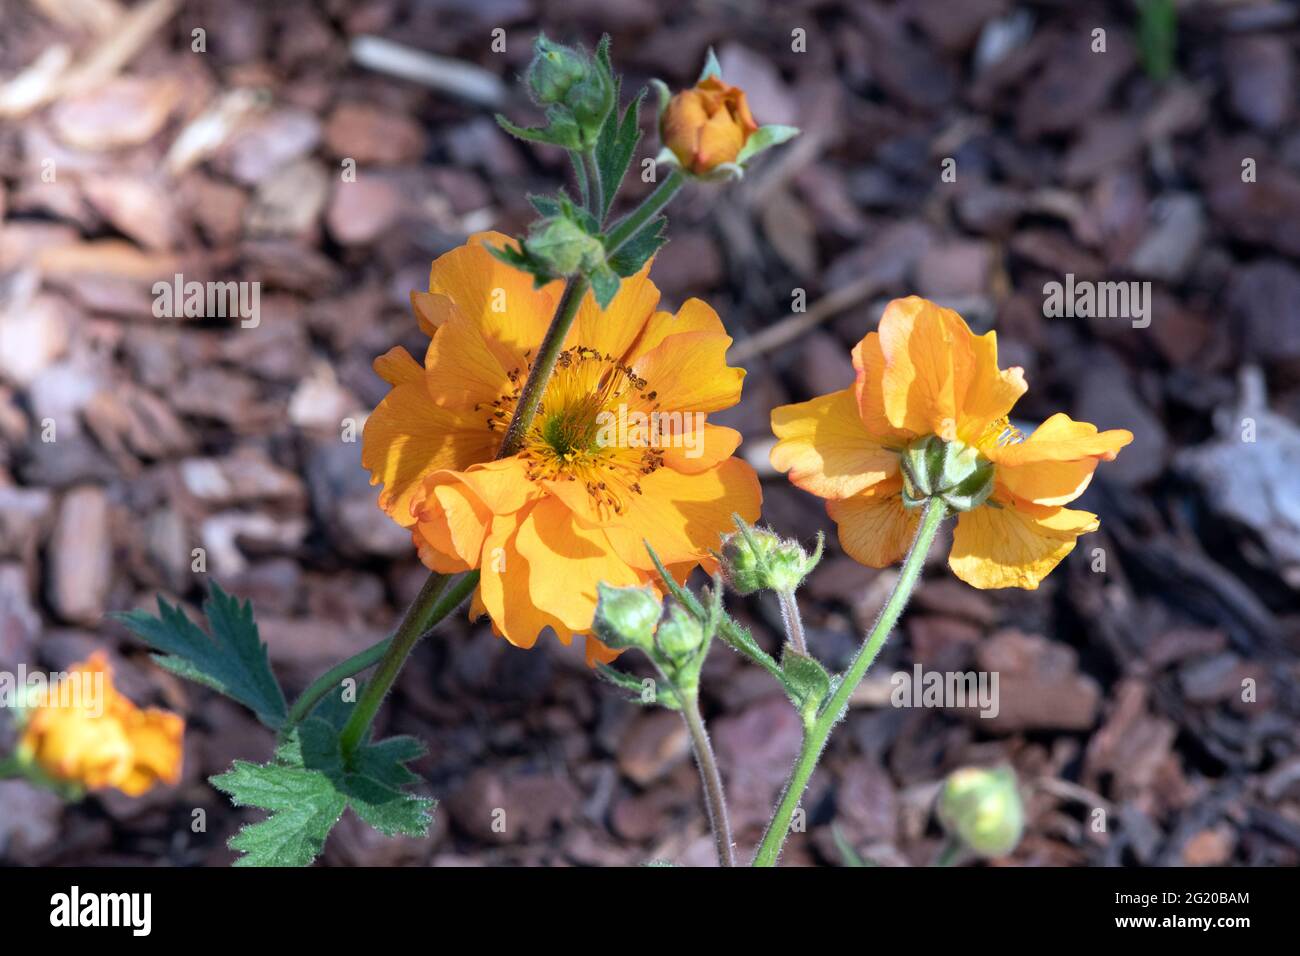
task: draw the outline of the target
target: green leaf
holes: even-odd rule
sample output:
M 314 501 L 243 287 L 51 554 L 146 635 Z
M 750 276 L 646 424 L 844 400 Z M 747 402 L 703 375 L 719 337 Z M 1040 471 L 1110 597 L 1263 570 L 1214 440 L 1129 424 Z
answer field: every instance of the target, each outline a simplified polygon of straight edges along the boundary
M 642 88 L 627 106 L 620 121 L 616 109 L 610 111 L 603 126 L 596 145 L 596 162 L 601 188 L 600 218 L 607 216 L 616 195 L 625 177 L 641 135 L 639 124 L 639 110 L 646 91 Z
M 261 766 L 237 760 L 231 771 L 210 779 L 213 785 L 230 795 L 236 806 L 251 806 L 272 811 L 266 820 L 247 826 L 229 842 L 230 847 L 246 854 L 236 864 L 247 866 L 305 866 L 312 862 L 345 809 L 350 808 L 360 819 L 386 835 L 425 836 L 431 821 L 432 800 L 406 792 L 406 788 L 420 779 L 404 765 L 424 753 L 423 745 L 411 737 L 399 736 L 361 747 L 350 763 L 343 760 L 337 728 L 321 717 L 311 717 L 284 737 L 272 762 Z
M 636 274 L 643 266 L 667 241 L 667 237 L 663 234 L 667 220 L 661 216 L 653 219 L 635 233 L 607 260 L 610 267 L 618 276 L 627 277 Z
M 265 644 L 261 642 L 250 603 L 228 595 L 214 581 L 203 607 L 211 636 L 190 621 L 179 606 L 171 606 L 159 596 L 159 617 L 138 610 L 114 616 L 158 653 L 153 656 L 160 666 L 178 675 L 210 687 L 250 708 L 264 724 L 276 730 L 283 724 L 287 714 L 285 697 L 270 667 Z
M 533 276 L 535 288 L 539 288 L 555 280 L 556 276 L 552 275 L 543 263 L 538 262 L 528 255 L 526 251 L 507 246 L 500 247 L 487 245 L 487 249 L 494 257 L 511 266 Z
M 321 852 L 326 838 L 346 808 L 347 798 L 322 774 L 296 767 L 274 764 L 258 765 L 236 760 L 231 770 L 210 780 L 213 785 L 228 794 L 236 806 L 252 806 L 273 811 L 266 820 L 247 826 L 229 841 L 230 848 L 244 853 L 235 866 L 307 866 Z
M 655 700 L 646 701 L 644 694 L 645 689 L 643 680 L 604 663 L 597 663 L 596 673 L 599 677 L 629 693 L 629 701 L 640 705 L 657 704 L 671 710 L 681 710 L 681 702 L 671 687 L 655 682 Z
M 742 148 L 734 161 L 735 165 L 741 166 L 758 154 L 772 147 L 788 141 L 801 132 L 797 127 L 771 124 L 761 127 L 751 135 Z
M 568 149 L 575 145 L 571 123 L 566 122 L 563 117 L 556 117 L 561 119 L 560 128 L 544 127 L 521 127 L 513 123 L 502 114 L 497 113 L 495 118 L 499 126 L 506 132 L 523 141 L 557 146 Z
M 604 309 L 608 307 L 617 293 L 620 285 L 619 276 L 606 264 L 602 264 L 590 273 L 589 277 L 594 295 L 600 308 Z

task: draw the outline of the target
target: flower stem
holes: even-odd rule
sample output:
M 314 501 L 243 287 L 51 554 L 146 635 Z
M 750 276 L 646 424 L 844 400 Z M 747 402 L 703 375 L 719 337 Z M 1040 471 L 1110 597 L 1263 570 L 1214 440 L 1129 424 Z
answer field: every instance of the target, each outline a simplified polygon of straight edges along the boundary
M 284 729 L 290 729 L 306 717 L 321 699 L 342 681 L 372 666 L 381 659 L 393 639 L 390 635 L 335 666 L 320 676 L 299 695 L 289 712 Z
M 645 200 L 642 204 L 614 225 L 607 234 L 605 244 L 607 256 L 611 256 L 667 205 L 684 183 L 685 179 L 679 171 L 674 169 Z
M 415 644 L 434 626 L 459 606 L 477 586 L 480 573 L 472 571 L 457 578 L 439 574 L 431 575 L 399 625 L 383 655 L 373 676 L 367 684 L 340 735 L 341 748 L 345 759 L 351 756 L 364 739 L 373 719 Z
M 566 338 L 590 283 L 584 276 L 574 276 L 568 280 L 554 316 L 539 348 L 498 453 L 497 458 L 508 457 L 518 452 L 540 404 L 542 397 Z
M 719 865 L 723 867 L 735 867 L 734 847 L 722 783 L 716 760 L 699 708 L 698 693 L 693 691 L 681 695 L 682 714 L 691 739 L 693 749 L 702 780 L 706 806 L 718 856 Z
M 913 590 L 936 533 L 947 512 L 947 506 L 940 499 L 932 498 L 927 505 L 911 548 L 905 560 L 897 583 L 877 621 L 831 697 L 823 706 L 805 733 L 803 743 L 780 802 L 764 836 L 753 862 L 753 866 L 774 867 L 788 833 L 790 823 L 833 728 L 845 712 L 850 698 L 883 646 Z
M 804 656 L 808 655 L 805 633 L 798 605 L 793 591 L 777 591 L 783 623 L 788 640 L 796 652 Z

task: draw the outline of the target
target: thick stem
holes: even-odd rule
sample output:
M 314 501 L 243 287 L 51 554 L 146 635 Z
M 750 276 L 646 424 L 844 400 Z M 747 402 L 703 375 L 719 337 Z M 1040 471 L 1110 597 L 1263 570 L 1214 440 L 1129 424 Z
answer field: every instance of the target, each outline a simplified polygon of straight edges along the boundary
M 353 754 L 365 737 L 373 719 L 415 644 L 437 623 L 458 607 L 478 585 L 479 572 L 471 571 L 456 579 L 441 574 L 432 574 L 399 625 L 374 674 L 362 693 L 340 736 L 341 747 L 345 758 Z
M 735 853 L 722 782 L 714 753 L 699 709 L 698 692 L 691 692 L 681 695 L 682 714 L 690 736 L 694 753 L 701 776 L 706 806 L 720 866 L 735 867 Z
M 798 605 L 793 591 L 778 591 L 778 596 L 784 628 L 789 642 L 799 655 L 808 656 L 805 633 Z
M 936 533 L 947 512 L 947 505 L 939 499 L 930 499 L 894 589 L 873 628 L 833 694 L 805 733 L 803 744 L 780 802 L 764 836 L 753 862 L 753 866 L 774 866 L 788 833 L 790 823 L 834 726 L 845 712 L 850 698 L 883 646 L 914 588 Z
M 684 178 L 680 172 L 674 169 L 644 201 L 640 206 L 627 215 L 610 229 L 606 236 L 606 246 L 607 256 L 611 256 L 666 206 L 685 182 Z
M 350 658 L 336 665 L 319 677 L 303 691 L 290 709 L 284 729 L 288 730 L 305 718 L 322 698 L 344 680 L 372 666 L 381 659 L 391 643 L 392 639 L 390 635 Z
M 585 277 L 575 276 L 568 280 L 554 316 L 539 348 L 498 453 L 497 458 L 505 458 L 518 452 L 536 413 L 548 382 L 566 338 L 590 284 Z

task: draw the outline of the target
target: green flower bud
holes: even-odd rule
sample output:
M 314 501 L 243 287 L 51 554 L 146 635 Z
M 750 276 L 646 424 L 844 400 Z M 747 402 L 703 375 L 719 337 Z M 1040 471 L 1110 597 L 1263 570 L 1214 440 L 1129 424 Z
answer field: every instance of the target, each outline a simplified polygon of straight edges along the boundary
M 589 70 L 583 78 L 569 89 L 564 102 L 572 112 L 578 124 L 582 129 L 588 143 L 594 143 L 606 116 L 613 105 L 614 88 L 602 71 L 594 68 Z
M 601 581 L 598 585 L 598 600 L 592 627 L 597 637 L 610 649 L 639 648 L 649 653 L 654 646 L 656 626 L 662 611 L 660 600 L 652 587 L 612 587 Z
M 973 852 L 984 857 L 998 857 L 1010 853 L 1019 842 L 1024 826 L 1024 808 L 1018 791 L 1015 773 L 1008 766 L 996 769 L 962 768 L 949 775 L 939 799 L 938 810 L 940 819 L 947 831 Z
M 551 41 L 543 35 L 539 35 L 535 43 L 535 55 L 526 73 L 527 86 L 537 104 L 545 106 L 562 102 L 571 88 L 589 70 L 590 61 L 577 50 Z
M 968 511 L 985 502 L 993 491 L 994 465 L 975 448 L 957 440 L 945 441 L 937 436 L 931 435 L 912 443 L 903 453 L 901 463 L 904 482 L 903 499 L 907 507 L 918 507 L 934 496 L 940 498 L 954 511 Z
M 746 527 L 724 538 L 720 556 L 722 573 L 729 586 L 738 594 L 745 595 L 766 589 L 782 592 L 794 591 L 820 560 L 821 550 L 820 542 L 815 554 L 810 557 L 797 541 L 782 539 L 768 529 Z
M 701 622 L 679 605 L 671 603 L 658 625 L 654 640 L 660 654 L 667 659 L 668 663 L 679 666 L 687 664 L 707 641 L 707 635 Z
M 530 229 L 530 234 L 524 242 L 525 250 L 532 259 L 545 266 L 555 276 L 570 276 L 580 271 L 588 272 L 599 266 L 604 261 L 605 249 L 600 239 L 587 233 L 580 224 L 563 215 L 536 221 Z

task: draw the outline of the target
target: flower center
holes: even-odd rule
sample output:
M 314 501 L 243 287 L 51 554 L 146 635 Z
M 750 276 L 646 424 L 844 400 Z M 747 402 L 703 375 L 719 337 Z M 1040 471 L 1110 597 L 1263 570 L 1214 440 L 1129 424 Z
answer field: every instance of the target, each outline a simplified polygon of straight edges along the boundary
M 601 512 L 623 513 L 629 496 L 642 494 L 639 480 L 664 464 L 662 452 L 629 438 L 626 422 L 630 413 L 655 409 L 656 393 L 648 388 L 648 383 L 610 356 L 583 346 L 562 351 L 519 454 L 528 464 L 527 477 L 534 481 L 580 481 Z M 489 404 L 488 428 L 495 431 L 507 429 L 519 398 L 526 371 L 511 372 L 512 391 Z

